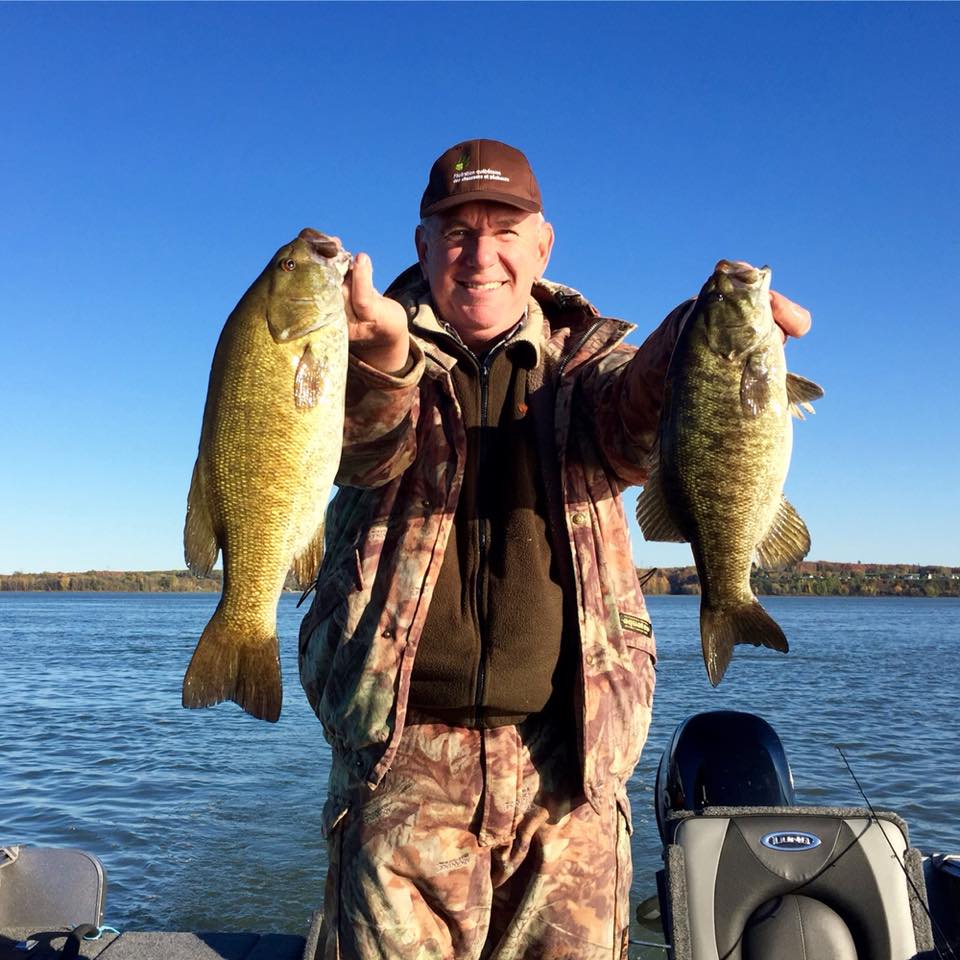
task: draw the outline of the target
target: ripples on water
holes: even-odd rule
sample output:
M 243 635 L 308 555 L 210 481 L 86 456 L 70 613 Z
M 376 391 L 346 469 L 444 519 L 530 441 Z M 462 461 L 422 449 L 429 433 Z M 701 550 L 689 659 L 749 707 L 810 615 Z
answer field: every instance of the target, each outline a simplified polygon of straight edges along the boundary
M 253 720 L 231 704 L 189 712 L 179 707 L 182 676 L 197 639 L 217 601 L 214 595 L 0 594 L 0 646 L 3 652 L 0 722 L 0 843 L 81 847 L 102 859 L 108 874 L 107 922 L 124 929 L 304 931 L 310 914 L 321 902 L 326 857 L 319 824 L 330 754 L 297 680 L 295 637 L 300 614 L 288 594 L 281 599 L 279 620 L 285 689 L 283 715 L 276 726 Z M 792 765 L 800 803 L 862 804 L 833 744 L 842 745 L 874 806 L 898 811 L 909 821 L 913 842 L 925 850 L 960 850 L 960 777 L 954 683 L 960 669 L 960 602 L 932 599 L 765 598 L 764 603 L 784 628 L 793 649 L 788 656 L 741 646 L 720 688 L 710 688 L 700 656 L 696 597 L 652 597 L 650 603 L 660 652 L 656 706 L 648 744 L 631 785 L 636 898 L 652 895 L 660 848 L 652 805 L 655 766 L 675 725 L 693 711 L 736 708 L 761 714 L 778 730 Z

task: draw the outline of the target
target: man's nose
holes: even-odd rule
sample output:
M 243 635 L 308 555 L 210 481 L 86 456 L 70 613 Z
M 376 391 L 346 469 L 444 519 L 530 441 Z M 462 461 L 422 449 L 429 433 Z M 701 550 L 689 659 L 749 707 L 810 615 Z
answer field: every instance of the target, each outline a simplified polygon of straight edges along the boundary
M 475 235 L 467 247 L 466 251 L 470 264 L 482 268 L 494 265 L 497 260 L 496 238 L 491 235 Z

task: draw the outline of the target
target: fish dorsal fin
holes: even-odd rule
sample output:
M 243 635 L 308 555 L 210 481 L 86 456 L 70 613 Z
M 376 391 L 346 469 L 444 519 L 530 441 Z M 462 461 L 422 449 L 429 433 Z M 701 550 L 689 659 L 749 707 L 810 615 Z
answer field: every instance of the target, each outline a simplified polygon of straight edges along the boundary
M 217 558 L 219 547 L 208 505 L 200 459 L 199 456 L 194 467 L 188 498 L 187 509 L 184 531 L 184 552 L 187 566 L 198 577 L 208 576 Z
M 317 403 L 319 399 L 323 381 L 324 364 L 313 355 L 309 342 L 305 347 L 297 368 L 294 379 L 294 399 L 297 409 L 303 410 L 313 408 Z
M 779 510 L 765 536 L 756 549 L 756 563 L 767 570 L 797 562 L 803 559 L 809 551 L 811 543 L 809 533 L 805 524 L 794 508 L 786 499 L 782 498 Z
M 687 538 L 678 529 L 670 514 L 661 484 L 657 453 L 655 450 L 649 477 L 638 497 L 636 508 L 636 516 L 644 537 L 648 541 L 677 542 L 686 542 Z
M 315 580 L 324 554 L 324 536 L 325 524 L 323 520 L 307 545 L 295 556 L 291 567 L 298 588 L 303 590 Z

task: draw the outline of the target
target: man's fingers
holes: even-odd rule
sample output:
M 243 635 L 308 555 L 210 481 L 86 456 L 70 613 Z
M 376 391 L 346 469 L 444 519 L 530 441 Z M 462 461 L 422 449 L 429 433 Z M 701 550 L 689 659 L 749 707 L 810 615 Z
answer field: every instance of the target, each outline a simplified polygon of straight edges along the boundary
M 364 308 L 366 288 L 370 278 L 363 276 L 364 271 L 363 260 L 365 255 L 357 254 L 353 259 L 344 277 L 343 284 L 344 299 L 348 317 L 352 324 L 358 324 L 363 322 L 362 312 Z
M 354 310 L 360 320 L 373 319 L 367 316 L 378 296 L 373 287 L 372 279 L 373 273 L 371 260 L 365 253 L 359 253 L 354 258 L 351 270 L 351 302 Z
M 382 298 L 372 285 L 372 261 L 366 254 L 360 253 L 355 256 L 352 264 L 344 280 L 343 290 L 351 341 L 364 342 L 372 340 L 377 336 L 378 312 Z
M 810 311 L 775 291 L 771 289 L 770 294 L 771 306 L 774 320 L 786 336 L 798 337 L 802 336 L 808 332 L 812 323 Z

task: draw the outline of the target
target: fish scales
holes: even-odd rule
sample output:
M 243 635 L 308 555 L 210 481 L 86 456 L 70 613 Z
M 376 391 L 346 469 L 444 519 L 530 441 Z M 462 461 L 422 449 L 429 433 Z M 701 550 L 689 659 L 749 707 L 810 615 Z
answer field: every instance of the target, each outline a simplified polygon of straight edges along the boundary
M 775 333 L 763 347 L 771 382 L 771 397 L 762 410 L 754 417 L 733 416 L 736 408 L 731 399 L 740 397 L 741 366 L 707 349 L 704 327 L 694 327 L 688 340 L 680 346 L 672 372 L 672 394 L 686 399 L 670 406 L 664 428 L 664 480 L 674 491 L 674 508 L 681 520 L 681 529 L 700 558 L 700 565 L 711 574 L 702 586 L 709 601 L 745 593 L 743 570 L 748 572 L 755 547 L 769 527 L 779 504 L 792 444 L 787 411 L 783 350 Z
M 782 339 L 769 307 L 769 268 L 757 270 L 741 262 L 721 261 L 701 292 L 678 339 L 667 372 L 658 450 L 649 481 L 638 499 L 637 516 L 646 539 L 690 541 L 701 586 L 701 639 L 707 672 L 714 686 L 722 677 L 736 643 L 762 644 L 786 653 L 788 645 L 781 629 L 758 603 L 750 586 L 751 565 L 757 556 L 769 565 L 794 562 L 806 555 L 810 541 L 805 525 L 782 494 L 792 447 L 791 412 L 823 394 L 818 385 L 787 372 Z
M 223 587 L 220 602 L 201 638 L 184 680 L 183 705 L 197 708 L 232 698 L 253 715 L 275 721 L 279 716 L 282 696 L 276 630 L 276 606 L 291 565 L 301 587 L 313 577 L 322 554 L 323 520 L 341 452 L 347 357 L 347 328 L 340 285 L 350 259 L 330 238 L 308 229 L 279 250 L 230 315 L 219 340 L 212 365 L 198 455 L 190 491 L 184 539 L 187 565 L 200 576 L 210 571 L 219 549 L 223 558 Z

